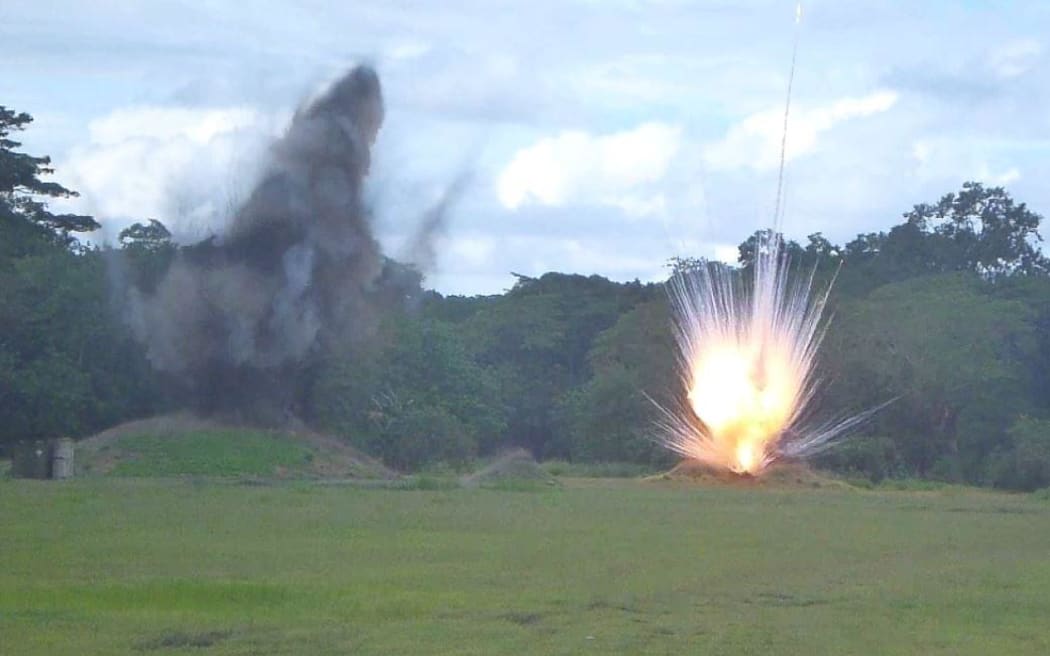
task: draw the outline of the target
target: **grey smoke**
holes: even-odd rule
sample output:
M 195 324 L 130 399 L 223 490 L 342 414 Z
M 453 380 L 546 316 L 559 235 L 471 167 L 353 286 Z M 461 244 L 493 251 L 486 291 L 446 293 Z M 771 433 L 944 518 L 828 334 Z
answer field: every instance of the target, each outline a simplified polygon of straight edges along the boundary
M 400 284 L 389 272 L 370 224 L 370 212 L 363 199 L 363 184 L 369 169 L 373 145 L 385 114 L 379 80 L 371 67 L 356 67 L 295 114 L 287 132 L 274 143 L 262 178 L 236 212 L 226 232 L 184 249 L 151 295 L 132 290 L 130 314 L 133 329 L 146 346 L 151 365 L 193 385 L 203 406 L 239 405 L 245 398 L 263 396 L 267 403 L 291 403 L 287 390 L 313 349 L 367 333 L 374 326 L 378 303 L 397 294 L 381 287 Z M 427 240 L 437 233 L 445 211 L 441 208 L 431 226 L 423 228 Z
M 433 269 L 437 260 L 436 243 L 444 234 L 447 226 L 447 217 L 454 205 L 463 194 L 471 179 L 469 171 L 464 170 L 442 193 L 435 203 L 425 211 L 412 237 L 401 255 L 402 260 L 415 264 L 420 270 L 427 271 Z

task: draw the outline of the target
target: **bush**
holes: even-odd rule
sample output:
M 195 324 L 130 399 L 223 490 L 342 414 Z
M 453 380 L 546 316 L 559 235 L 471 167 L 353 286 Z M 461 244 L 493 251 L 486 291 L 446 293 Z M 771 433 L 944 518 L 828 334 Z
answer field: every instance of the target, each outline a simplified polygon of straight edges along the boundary
M 1007 433 L 1013 445 L 1010 449 L 996 458 L 992 466 L 992 482 L 997 487 L 1014 490 L 1031 491 L 1050 485 L 1050 421 L 1023 416 L 1016 421 Z
M 561 414 L 571 436 L 569 451 L 574 462 L 668 462 L 668 455 L 653 439 L 655 412 L 655 406 L 640 390 L 637 373 L 623 366 L 608 366 L 604 371 L 567 397 L 561 408 Z
M 822 455 L 817 461 L 818 465 L 852 477 L 861 476 L 875 484 L 892 475 L 898 467 L 898 456 L 895 443 L 888 437 L 856 436 L 841 443 Z
M 937 459 L 932 466 L 928 474 L 931 479 L 948 483 L 961 483 L 966 480 L 963 471 L 963 466 L 958 455 L 945 455 Z
M 454 466 L 464 464 L 476 455 L 477 445 L 473 434 L 465 424 L 442 407 L 420 404 L 412 404 L 400 409 L 397 414 L 389 418 L 379 430 L 373 445 L 373 452 L 378 453 L 386 462 L 401 470 L 414 470 L 431 463 L 444 462 Z
M 384 336 L 388 343 L 330 359 L 320 367 L 311 402 L 311 416 L 322 426 L 331 431 L 349 436 L 353 442 L 397 469 L 414 470 L 442 461 L 458 469 L 481 451 L 491 451 L 502 437 L 506 423 L 491 372 L 475 364 L 467 354 L 463 339 L 452 327 L 436 322 L 397 317 L 389 320 Z

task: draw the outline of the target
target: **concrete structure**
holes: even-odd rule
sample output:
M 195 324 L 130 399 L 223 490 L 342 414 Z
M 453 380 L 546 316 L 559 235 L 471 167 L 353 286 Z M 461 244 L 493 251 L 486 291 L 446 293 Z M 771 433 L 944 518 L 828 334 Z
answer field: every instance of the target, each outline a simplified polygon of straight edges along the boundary
M 53 445 L 51 475 L 51 479 L 62 480 L 74 477 L 74 461 L 75 445 L 73 440 L 69 438 L 61 438 L 54 441 Z
M 54 479 L 66 479 L 74 477 L 74 463 L 75 443 L 69 437 L 49 440 L 32 440 L 16 443 L 12 448 L 12 476 L 17 478 Z

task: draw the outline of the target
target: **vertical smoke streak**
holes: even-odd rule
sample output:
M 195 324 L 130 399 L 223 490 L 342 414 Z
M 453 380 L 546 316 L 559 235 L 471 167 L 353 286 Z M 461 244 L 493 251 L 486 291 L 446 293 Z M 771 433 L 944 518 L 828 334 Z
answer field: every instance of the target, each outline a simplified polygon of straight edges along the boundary
M 445 189 L 437 200 L 423 215 L 412 237 L 401 256 L 403 260 L 413 264 L 422 270 L 431 270 L 437 261 L 436 241 L 444 232 L 449 212 L 462 195 L 470 181 L 471 177 L 470 172 L 463 172 Z
M 773 217 L 774 219 L 773 232 L 778 235 L 782 230 L 783 211 L 783 185 L 785 168 L 789 118 L 793 83 L 795 73 L 800 34 L 800 27 L 802 15 L 802 5 L 799 1 L 796 6 L 794 37 L 784 111 L 776 194 Z

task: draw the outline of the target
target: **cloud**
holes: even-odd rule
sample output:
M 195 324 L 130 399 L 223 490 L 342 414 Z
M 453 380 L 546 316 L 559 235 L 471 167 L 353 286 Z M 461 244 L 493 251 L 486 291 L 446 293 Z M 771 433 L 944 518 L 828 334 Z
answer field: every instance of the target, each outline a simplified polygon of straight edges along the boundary
M 152 216 L 187 227 L 221 222 L 225 209 L 252 175 L 286 110 L 359 57 L 376 61 L 389 109 L 367 186 L 385 247 L 406 239 L 435 194 L 468 168 L 476 177 L 454 212 L 432 283 L 442 291 L 497 291 L 514 283 L 508 271 L 540 275 L 543 267 L 618 277 L 654 275 L 668 254 L 735 257 L 733 245 L 769 222 L 775 201 L 783 109 L 794 27 L 794 4 L 626 0 L 610 2 L 540 0 L 508 9 L 504 3 L 344 3 L 319 14 L 308 4 L 263 0 L 252 13 L 228 3 L 99 3 L 6 1 L 10 21 L 0 20 L 0 61 L 15 63 L 5 81 L 7 103 L 40 119 L 25 135 L 26 152 L 54 155 L 57 181 L 86 193 L 78 210 L 95 213 L 115 233 L 127 222 Z M 785 230 L 796 240 L 817 229 L 840 242 L 862 231 L 888 229 L 912 203 L 935 200 L 970 178 L 1008 184 L 1014 197 L 1045 214 L 1050 210 L 1050 145 L 1050 73 L 1046 51 L 1050 4 L 1029 0 L 1013 3 L 873 3 L 856 0 L 810 0 L 801 25 L 784 190 Z
M 476 200 L 460 209 L 449 232 L 437 250 L 438 262 L 435 272 L 427 275 L 427 283 L 446 293 L 489 293 L 509 288 L 514 282 L 511 272 L 537 277 L 548 271 L 601 275 L 617 281 L 641 280 L 645 282 L 667 279 L 667 261 L 674 256 L 736 257 L 734 241 L 711 243 L 707 230 L 690 230 L 690 217 L 660 222 L 632 220 L 616 207 L 580 208 L 576 206 L 555 207 L 529 204 L 510 214 L 499 215 L 499 207 L 488 207 Z M 491 221 L 494 214 L 502 217 L 501 221 Z M 742 236 L 733 234 L 730 241 Z
M 633 216 L 644 216 L 659 213 L 666 207 L 666 199 L 655 186 L 667 175 L 672 160 L 680 148 L 682 128 L 657 122 L 647 122 L 631 130 L 596 136 L 583 131 L 564 131 L 555 136 L 545 138 L 517 152 L 499 175 L 497 186 L 499 200 L 506 209 L 515 210 L 529 203 L 557 207 L 573 204 L 594 205 L 616 207 Z
M 760 172 L 774 169 L 779 165 L 784 121 L 783 108 L 773 108 L 749 116 L 729 128 L 724 138 L 708 146 L 703 157 L 706 163 L 712 170 L 727 170 L 750 168 Z M 815 150 L 819 136 L 844 122 L 888 111 L 899 100 L 895 91 L 883 90 L 860 97 L 846 97 L 824 106 L 811 108 L 795 107 L 790 115 L 786 159 L 790 161 Z
M 634 249 L 623 249 L 622 235 L 610 234 L 584 239 L 570 239 L 524 234 L 502 238 L 450 237 L 439 255 L 445 262 L 436 273 L 427 277 L 428 284 L 453 293 L 490 293 L 510 288 L 514 283 L 512 272 L 529 276 L 539 276 L 550 271 L 603 275 L 613 280 L 626 281 L 637 279 L 647 282 L 666 279 L 667 271 L 664 265 L 673 253 L 662 251 L 657 241 L 640 238 Z
M 81 198 L 69 201 L 75 210 L 89 212 L 101 220 L 109 239 L 129 223 L 154 217 L 164 222 L 177 237 L 195 238 L 219 228 L 258 173 L 265 156 L 265 146 L 284 120 L 247 107 L 200 109 L 142 106 L 118 109 L 88 124 L 88 141 L 73 148 L 60 164 L 64 181 L 81 193 Z
M 995 148 L 974 139 L 956 138 L 928 138 L 917 140 L 912 147 L 912 156 L 916 164 L 916 175 L 922 180 L 948 183 L 963 180 L 976 180 L 987 184 L 1003 186 L 1019 181 L 1022 177 L 1021 167 L 1010 163 L 1017 160 L 1005 157 L 995 152 Z
M 989 57 L 989 67 L 998 76 L 1004 78 L 1015 78 L 1025 73 L 1031 69 L 1042 53 L 1042 45 L 1034 39 L 1019 39 L 1005 44 L 994 50 Z
M 983 111 L 991 121 L 1004 122 L 1002 114 L 1004 101 L 1016 100 L 1021 107 L 1039 102 L 1045 86 L 1038 78 L 1045 77 L 1046 69 L 1039 66 L 1043 53 L 1043 46 L 1039 41 L 1029 38 L 998 40 L 995 45 L 954 57 L 939 57 L 923 61 L 911 61 L 905 66 L 894 67 L 884 77 L 884 83 L 904 93 L 917 95 L 941 104 L 949 119 L 962 113 L 968 122 L 973 118 L 965 115 L 981 105 L 995 104 L 1000 106 L 998 111 L 991 113 Z
M 260 121 L 258 111 L 247 107 L 239 107 L 204 110 L 164 107 L 135 107 L 119 109 L 100 119 L 93 121 L 89 126 L 89 139 L 92 144 L 110 146 L 135 138 L 162 140 L 183 138 L 204 145 L 220 135 L 255 125 Z

